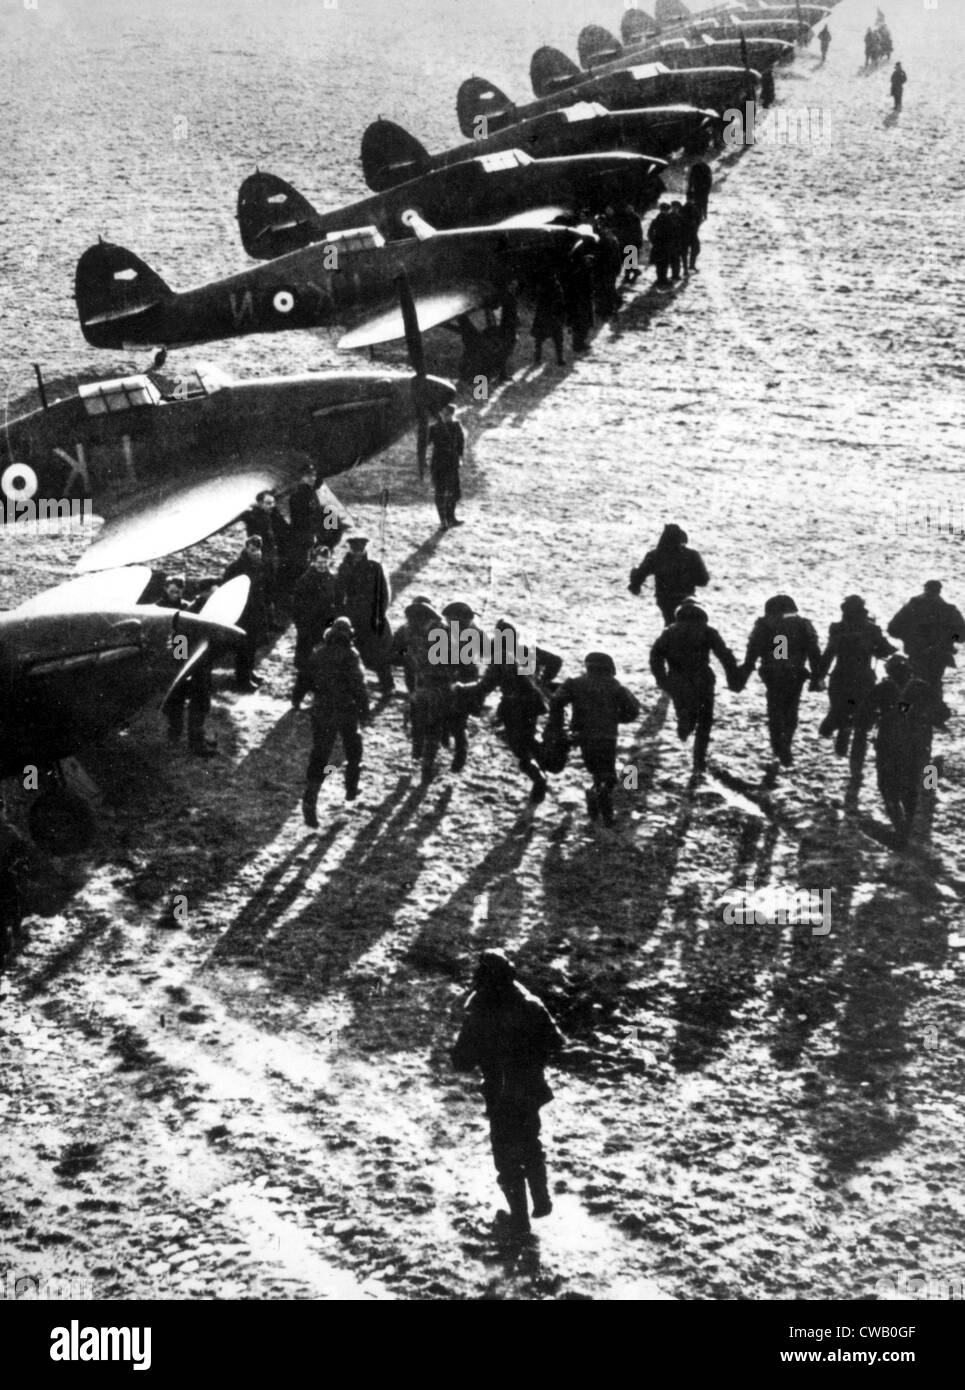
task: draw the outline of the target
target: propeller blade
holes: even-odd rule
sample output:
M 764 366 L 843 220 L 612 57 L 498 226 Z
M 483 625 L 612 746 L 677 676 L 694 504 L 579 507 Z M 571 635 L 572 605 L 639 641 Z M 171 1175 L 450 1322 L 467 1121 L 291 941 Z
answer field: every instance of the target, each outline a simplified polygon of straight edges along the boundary
M 170 700 L 175 693 L 189 678 L 194 668 L 198 666 L 207 654 L 210 648 L 210 643 L 209 639 L 204 639 L 197 648 L 183 664 L 176 677 L 167 691 L 161 704 L 161 711 L 164 712 Z M 245 578 L 243 575 L 238 578 Z
M 219 587 L 204 604 L 198 616 L 203 620 L 227 625 L 235 625 L 242 614 L 248 601 L 251 582 L 249 576 L 239 575 Z
M 429 423 L 425 397 L 426 376 L 424 351 L 417 313 L 408 277 L 404 271 L 397 277 L 400 305 L 405 331 L 405 338 L 409 357 L 414 373 L 412 387 L 417 423 L 417 461 L 420 481 L 424 478 L 427 452 Z
M 417 377 L 424 377 L 426 373 L 423 345 L 413 296 L 407 274 L 403 271 L 396 279 L 405 333 L 405 339 L 411 366 Z

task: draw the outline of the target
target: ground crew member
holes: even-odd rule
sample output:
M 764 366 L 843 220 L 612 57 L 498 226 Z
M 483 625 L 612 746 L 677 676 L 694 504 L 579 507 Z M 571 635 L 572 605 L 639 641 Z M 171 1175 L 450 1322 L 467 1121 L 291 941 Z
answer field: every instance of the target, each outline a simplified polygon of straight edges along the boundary
M 540 1110 L 554 1095 L 545 1080 L 544 1068 L 562 1049 L 565 1041 L 544 1004 L 516 981 L 514 968 L 501 950 L 486 950 L 480 956 L 460 1033 L 451 1054 L 455 1069 L 467 1072 L 479 1066 L 483 1076 L 482 1092 L 489 1120 L 492 1151 L 499 1182 L 508 1202 L 510 1230 L 515 1234 L 525 1234 L 530 1228 L 527 1183 L 534 1219 L 549 1215 L 552 1210 L 544 1153 L 540 1140 Z
M 943 700 L 942 684 L 945 668 L 955 666 L 955 644 L 965 642 L 965 618 L 955 606 L 941 597 L 942 585 L 938 580 L 926 581 L 922 594 L 915 596 L 904 605 L 888 624 L 888 635 L 901 640 L 916 674 L 925 681 L 932 693 L 934 722 L 941 727 L 951 712 Z
M 434 489 L 435 502 L 442 530 L 464 524 L 455 515 L 456 504 L 461 500 L 460 470 L 465 451 L 465 431 L 456 417 L 455 407 L 450 404 L 444 407 L 429 430 L 428 439 L 432 451 L 430 459 L 430 475 Z
M 821 661 L 820 675 L 822 679 L 831 671 L 828 687 L 830 710 L 818 729 L 822 737 L 835 736 L 835 754 L 841 757 L 848 756 L 850 742 L 850 764 L 853 777 L 860 777 L 866 752 L 868 734 L 873 716 L 872 702 L 875 686 L 872 664 L 876 658 L 886 658 L 895 653 L 895 649 L 868 614 L 863 597 L 850 594 L 841 604 L 842 620 L 830 625 L 828 642 Z
M 541 363 L 543 345 L 547 338 L 553 340 L 559 367 L 565 365 L 563 335 L 566 319 L 566 301 L 559 279 L 555 276 L 547 276 L 540 279 L 535 292 L 535 312 L 531 328 L 531 335 L 534 341 L 533 365 Z
M 311 712 L 313 743 L 306 773 L 306 784 L 302 802 L 303 819 L 310 828 L 318 828 L 317 799 L 322 784 L 330 768 L 330 760 L 336 739 L 340 737 L 345 755 L 344 780 L 346 801 L 357 798 L 363 750 L 360 726 L 368 721 L 370 712 L 361 660 L 353 642 L 354 634 L 350 620 L 340 616 L 326 632 L 322 641 L 314 650 L 308 662 L 308 678 L 315 697 Z
M 691 166 L 688 174 L 687 191 L 687 198 L 696 204 L 701 222 L 707 218 L 709 203 L 709 197 L 713 183 L 713 175 L 710 167 L 705 161 L 697 160 Z
M 640 706 L 635 696 L 617 680 L 614 660 L 606 653 L 590 652 L 584 660 L 584 675 L 564 681 L 550 701 L 550 720 L 561 727 L 566 706 L 572 705 L 571 730 L 579 745 L 586 769 L 592 778 L 592 785 L 586 792 L 587 811 L 592 822 L 601 817 L 605 826 L 613 826 L 615 818 L 611 794 L 617 783 L 616 760 L 619 724 L 633 721 L 639 716 Z
M 647 234 L 651 249 L 650 261 L 656 270 L 656 285 L 667 286 L 675 235 L 675 231 L 668 204 L 661 204 L 657 215 L 650 224 Z
M 677 610 L 675 621 L 664 630 L 651 649 L 650 666 L 658 686 L 670 696 L 674 704 L 679 738 L 684 742 L 694 732 L 693 770 L 695 775 L 704 772 L 714 715 L 716 679 L 709 657 L 714 655 L 723 667 L 731 689 L 739 688 L 739 672 L 736 659 L 717 631 L 709 625 L 706 612 L 692 600 L 686 600 Z
M 307 668 L 310 655 L 340 612 L 342 601 L 340 586 L 332 568 L 332 554 L 328 546 L 318 545 L 313 550 L 311 563 L 296 583 L 292 596 L 292 614 L 296 630 L 294 657 L 295 680 L 291 695 L 292 709 L 299 709 L 302 701 L 310 689 Z
M 701 249 L 701 245 L 699 237 L 700 216 L 698 206 L 692 199 L 688 198 L 681 211 L 682 255 L 684 273 L 697 269 L 697 262 Z
M 631 571 L 628 587 L 631 593 L 638 596 L 645 580 L 653 575 L 656 600 L 667 626 L 674 621 L 676 611 L 683 600 L 694 595 L 696 588 L 707 586 L 709 576 L 699 552 L 687 546 L 688 534 L 678 525 L 671 523 L 665 526 L 656 547 L 647 553 L 640 565 Z
M 820 688 L 818 677 L 821 661 L 820 647 L 813 624 L 799 615 L 796 604 L 789 595 L 776 595 L 766 601 L 763 616 L 756 621 L 748 642 L 745 658 L 739 674 L 739 688 L 743 689 L 749 676 L 759 664 L 761 678 L 767 691 L 767 719 L 771 746 L 782 766 L 789 767 L 793 762 L 791 747 L 798 720 L 800 700 L 805 683 L 810 679 L 812 689 Z
M 381 564 L 366 554 L 368 539 L 364 537 L 349 537 L 348 550 L 339 567 L 337 575 L 340 596 L 339 609 L 348 618 L 354 630 L 356 646 L 365 667 L 377 674 L 382 698 L 387 699 L 393 694 L 394 682 L 391 664 L 392 631 L 386 615 L 391 598 L 387 576 Z

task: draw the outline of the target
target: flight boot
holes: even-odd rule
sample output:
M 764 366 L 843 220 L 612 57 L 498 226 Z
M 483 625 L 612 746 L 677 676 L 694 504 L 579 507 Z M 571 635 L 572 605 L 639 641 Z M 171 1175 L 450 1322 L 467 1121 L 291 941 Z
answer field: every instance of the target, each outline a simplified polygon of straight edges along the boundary
M 529 1233 L 530 1226 L 526 1182 L 524 1176 L 510 1181 L 500 1182 L 509 1206 L 509 1219 L 508 1223 L 511 1233 L 521 1235 Z
M 345 799 L 348 801 L 353 801 L 357 798 L 360 778 L 361 767 L 358 765 L 350 765 L 346 764 L 344 771 Z
M 587 811 L 588 816 L 591 821 L 596 821 L 600 813 L 600 808 L 598 796 L 596 788 L 588 789 L 585 794 Z
M 306 785 L 301 804 L 305 824 L 310 828 L 317 829 L 319 825 L 317 814 L 317 798 L 322 784 L 318 781 L 309 781 Z
M 612 800 L 612 793 L 609 787 L 603 787 L 599 789 L 598 798 L 598 802 L 601 819 L 606 827 L 612 827 L 615 823 L 615 815 Z
M 537 1219 L 547 1216 L 553 1211 L 553 1205 L 549 1192 L 545 1163 L 540 1162 L 531 1166 L 527 1173 L 527 1180 L 532 1200 L 532 1216 Z

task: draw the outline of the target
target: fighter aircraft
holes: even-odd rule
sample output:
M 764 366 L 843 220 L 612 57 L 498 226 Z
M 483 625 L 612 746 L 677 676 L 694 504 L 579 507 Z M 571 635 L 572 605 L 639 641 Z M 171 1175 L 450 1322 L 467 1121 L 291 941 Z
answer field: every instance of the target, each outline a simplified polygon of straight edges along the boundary
M 681 5 L 677 14 L 660 21 L 637 7 L 625 8 L 621 20 L 621 35 L 624 45 L 631 47 L 652 38 L 673 37 L 703 24 L 711 33 L 714 21 L 722 18 L 725 22 L 750 21 L 789 21 L 798 22 L 811 29 L 827 17 L 830 12 L 826 7 L 808 4 L 771 6 L 757 0 L 757 3 L 731 4 L 714 7 L 694 16 Z
M 700 68 L 710 66 L 743 66 L 746 59 L 748 65 L 760 71 L 792 61 L 795 55 L 794 43 L 766 38 L 748 38 L 743 44 L 738 40 L 719 41 L 707 36 L 658 38 L 624 46 L 607 30 L 597 25 L 588 25 L 580 33 L 578 39 L 579 60 L 583 69 L 597 73 L 633 63 L 659 62 L 672 69 Z
M 578 101 L 569 106 L 552 107 L 524 120 L 519 119 L 516 107 L 500 89 L 484 79 L 472 77 L 463 82 L 457 95 L 457 115 L 462 134 L 475 143 L 485 133 L 489 142 L 497 137 L 538 157 L 545 143 L 568 139 L 571 131 L 580 139 L 585 128 L 603 114 L 609 117 L 607 128 L 616 142 L 610 148 L 635 148 L 638 137 L 644 150 L 665 158 L 677 151 L 701 152 L 716 139 L 722 123 L 716 111 L 680 104 L 611 111 L 597 101 Z M 380 149 L 373 136 L 371 150 L 374 176 L 391 176 L 392 159 L 407 159 L 413 148 L 389 137 Z M 375 186 L 366 175 L 371 188 Z
M 242 575 L 218 589 L 198 615 L 138 603 L 152 574 L 145 566 L 79 578 L 48 590 L 0 616 L 0 778 L 35 774 L 37 794 L 29 812 L 29 828 L 36 841 L 54 852 L 75 852 L 85 847 L 93 833 L 93 816 L 88 802 L 67 788 L 61 761 L 130 720 L 152 698 L 166 690 L 165 700 L 186 680 L 212 644 L 233 644 L 244 635 L 235 625 L 247 601 L 250 580 Z
M 101 242 L 83 253 L 76 271 L 76 299 L 81 327 L 87 341 L 97 347 L 119 348 L 128 345 L 185 345 L 262 332 L 351 325 L 338 344 L 347 350 L 403 338 L 406 329 L 398 298 L 399 277 L 404 275 L 414 300 L 419 328 L 423 331 L 478 308 L 498 303 L 510 281 L 526 282 L 533 274 L 563 270 L 575 252 L 584 247 L 585 237 L 566 227 L 501 225 L 438 232 L 413 213 L 407 218 L 408 240 L 387 243 L 374 226 L 335 233 L 263 265 L 179 294 L 131 251 Z M 280 222 L 297 221 L 309 206 L 291 186 L 265 173 L 257 176 L 263 206 Z M 286 230 L 258 238 L 261 246 L 286 238 Z M 650 160 L 657 177 L 663 161 Z
M 363 174 L 370 189 L 380 192 L 438 169 L 466 161 L 476 156 L 519 147 L 537 159 L 583 153 L 624 150 L 648 156 L 655 176 L 662 174 L 667 161 L 654 155 L 652 141 L 661 128 L 647 109 L 611 113 L 597 103 L 581 103 L 491 132 L 480 129 L 469 143 L 433 155 L 412 135 L 395 123 L 381 118 L 369 125 L 362 137 L 361 154 Z M 687 115 L 678 117 L 678 131 L 685 132 L 694 150 L 705 149 L 718 122 L 715 113 L 683 108 Z
M 574 220 L 582 208 L 594 213 L 617 200 L 645 209 L 658 198 L 663 188 L 657 163 L 641 155 L 618 152 L 536 160 L 519 149 L 508 149 L 445 166 L 335 211 L 320 214 L 289 183 L 259 171 L 245 180 L 239 192 L 238 217 L 244 249 L 256 259 L 270 259 L 322 240 L 342 229 L 372 223 L 389 240 L 407 237 L 413 213 L 434 228 L 448 229 L 509 221 L 532 227 L 567 218 Z
M 421 459 L 429 415 L 437 412 L 455 396 L 452 383 L 426 375 L 421 340 L 403 285 L 402 305 L 413 376 L 373 370 L 232 381 L 212 367 L 202 367 L 181 377 L 167 390 L 145 373 L 80 385 L 76 393 L 50 404 L 41 388 L 42 407 L 4 425 L 0 480 L 8 526 L 66 515 L 72 499 L 83 499 L 107 521 L 77 564 L 80 570 L 105 569 L 177 552 L 204 539 L 235 520 L 261 489 L 288 490 L 309 464 L 315 471 L 316 485 L 383 450 L 417 422 Z
M 671 71 L 664 63 L 615 65 L 587 74 L 558 49 L 544 45 L 532 55 L 530 70 L 532 88 L 538 100 L 552 99 L 555 105 L 565 105 L 582 100 L 598 100 L 613 110 L 658 103 L 681 101 L 723 112 L 754 98 L 761 75 L 757 69 L 734 66 L 706 67 Z M 518 111 L 521 119 L 545 108 L 531 105 Z

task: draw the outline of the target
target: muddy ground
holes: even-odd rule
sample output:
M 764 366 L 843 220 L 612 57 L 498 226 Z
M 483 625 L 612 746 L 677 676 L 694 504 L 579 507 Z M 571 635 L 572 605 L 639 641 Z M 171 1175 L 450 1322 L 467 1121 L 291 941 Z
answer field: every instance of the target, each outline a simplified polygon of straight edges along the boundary
M 328 786 L 312 833 L 297 810 L 310 722 L 289 710 L 290 634 L 264 658 L 258 695 L 220 691 L 212 724 L 220 755 L 204 766 L 170 753 L 154 710 L 82 760 L 99 805 L 98 840 L 82 858 L 34 857 L 27 936 L 2 987 L 5 1160 L 2 1211 L 5 1275 L 68 1282 L 101 1298 L 868 1299 L 915 1275 L 939 1283 L 963 1280 L 963 683 L 958 670 L 946 682 L 955 717 L 934 744 L 941 783 L 909 851 L 895 852 L 869 767 L 857 809 L 845 809 L 846 769 L 816 732 L 827 697 L 806 694 L 794 770 L 769 777 L 762 687 L 720 694 L 709 776 L 697 790 L 646 660 L 661 623 L 651 599 L 627 594 L 627 573 L 669 519 L 683 523 L 709 564 L 711 620 L 738 651 L 768 594 L 786 590 L 825 633 L 845 593 L 860 591 L 883 622 L 932 575 L 965 600 L 960 467 L 962 428 L 962 14 L 894 0 L 885 7 L 909 80 L 903 114 L 891 118 L 885 70 L 863 75 L 861 37 L 876 5 L 842 0 L 826 67 L 808 50 L 779 79 L 780 101 L 831 115 L 827 143 L 754 149 L 721 159 L 699 272 L 667 296 L 642 281 L 576 364 L 527 369 L 524 343 L 513 381 L 482 407 L 465 401 L 470 443 L 461 531 L 440 534 L 408 440 L 336 487 L 392 575 L 396 621 L 412 593 L 473 598 L 485 623 L 509 613 L 576 670 L 587 649 L 607 648 L 644 708 L 620 745 L 626 779 L 613 832 L 586 825 L 579 766 L 568 767 L 532 819 L 521 780 L 487 717 L 474 723 L 468 769 L 422 788 L 408 756 L 399 701 L 380 711 L 368 735 L 361 797 L 351 808 Z M 9 19 L 20 74 L 52 69 L 36 118 L 15 128 L 23 158 L 5 226 L 38 249 L 33 264 L 7 250 L 2 347 L 10 399 L 24 393 L 34 355 L 56 373 L 127 366 L 83 347 L 68 296 L 73 259 L 99 229 L 141 252 L 179 287 L 242 266 L 230 202 L 250 151 L 324 204 L 362 192 L 349 153 L 363 121 L 336 111 L 336 69 L 389 113 L 440 145 L 456 138 L 450 95 L 473 66 L 524 95 L 526 50 L 460 5 L 459 39 L 424 58 L 424 93 L 406 98 L 406 58 L 422 63 L 426 25 L 388 35 L 386 68 L 315 52 L 287 9 L 268 38 L 253 6 L 206 8 L 196 46 L 176 44 L 181 7 L 154 36 L 104 0 L 88 24 L 42 0 L 38 13 Z M 489 1227 L 497 1196 L 475 1083 L 452 1072 L 447 1058 L 476 950 L 497 943 L 515 953 L 522 979 L 546 1000 L 570 1041 L 543 1115 L 557 1210 L 524 1248 L 495 1245 Z M 831 890 L 832 928 L 725 926 L 715 905 L 725 888 L 748 884 Z M 9 606 L 70 572 L 69 543 L 0 539 L 0 602 Z M 335 362 L 330 341 L 306 335 L 206 350 L 204 356 L 242 374 Z M 572 49 L 581 23 L 619 17 L 570 5 L 518 14 L 523 34 Z M 195 133 L 178 149 L 150 138 L 173 114 L 162 84 L 178 81 Z M 187 556 L 190 573 L 207 572 L 236 553 L 237 530 Z M 339 136 L 310 132 L 315 83 Z M 448 337 L 429 336 L 432 365 L 452 365 Z M 122 39 L 132 67 L 112 65 Z

